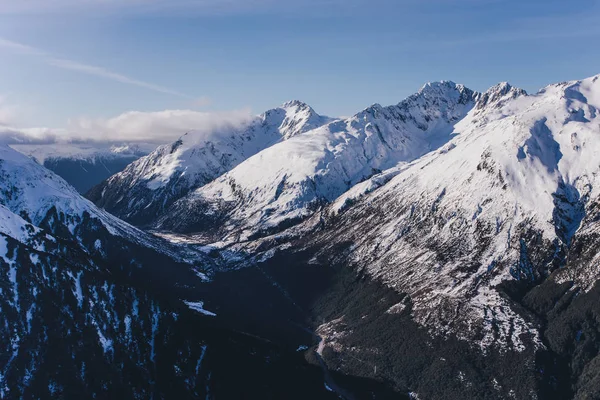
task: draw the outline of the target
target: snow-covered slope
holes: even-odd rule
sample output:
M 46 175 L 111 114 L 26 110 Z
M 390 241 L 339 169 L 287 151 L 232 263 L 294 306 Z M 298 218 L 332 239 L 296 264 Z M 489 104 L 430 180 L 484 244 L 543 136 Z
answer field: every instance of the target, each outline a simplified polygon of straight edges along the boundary
M 174 311 L 149 293 L 142 278 L 147 275 L 156 276 L 161 270 L 144 262 L 150 251 L 150 257 L 168 265 L 169 259 L 152 248 L 138 247 L 139 243 L 148 243 L 153 240 L 142 240 L 146 235 L 99 210 L 64 181 L 29 158 L 6 146 L 0 146 L 0 305 L 2 310 L 0 335 L 0 398 L 43 398 L 62 397 L 77 388 L 78 396 L 91 397 L 112 397 L 126 393 L 130 397 L 146 397 L 157 390 L 148 384 L 156 368 L 154 356 L 178 351 L 169 337 L 158 331 L 159 324 L 172 325 L 176 322 Z M 194 275 L 187 265 L 181 267 L 188 283 Z M 189 383 L 177 385 L 184 393 L 190 391 Z M 196 359 L 188 359 L 181 364 L 197 365 Z M 134 372 L 122 380 L 114 377 L 128 375 L 125 371 Z M 124 276 L 130 277 L 133 282 L 124 282 Z M 202 348 L 190 342 L 198 352 Z M 171 376 L 169 385 L 177 379 Z
M 231 169 L 249 157 L 276 143 L 296 136 L 331 121 L 330 118 L 318 115 L 310 106 L 298 101 L 290 101 L 277 108 L 268 111 L 256 117 L 241 127 L 233 126 L 208 133 L 201 131 L 193 131 L 186 134 L 173 144 L 162 146 L 147 156 L 137 160 L 120 173 L 113 176 L 90 192 L 88 197 L 101 207 L 122 218 L 137 225 L 148 225 L 169 205 L 192 190 L 209 182 Z
M 41 226 L 55 215 L 61 219 L 61 223 L 73 234 L 78 225 L 86 214 L 99 219 L 107 228 L 116 232 L 120 230 L 135 232 L 134 228 L 129 227 L 124 223 L 111 215 L 98 209 L 89 201 L 85 199 L 71 186 L 58 176 L 26 156 L 7 146 L 0 144 L 0 203 L 14 213 L 21 216 L 34 225 Z
M 288 224 L 311 214 L 322 205 L 334 200 L 357 183 L 401 162 L 409 162 L 445 144 L 452 138 L 454 127 L 474 106 L 479 95 L 463 86 L 450 82 L 428 83 L 420 91 L 394 106 L 384 107 L 376 104 L 350 118 L 333 122 L 265 149 L 209 184 L 202 187 L 176 203 L 159 221 L 158 228 L 185 232 L 202 231 L 224 223 L 223 229 L 227 231 L 247 229 L 242 237 Z
M 503 82 L 480 94 L 450 82 L 430 84 L 396 106 L 383 107 L 375 105 L 346 120 L 331 121 L 301 134 L 284 134 L 282 113 L 271 143 L 266 141 L 223 168 L 223 154 L 242 154 L 236 139 L 226 135 L 215 145 L 193 140 L 191 135 L 155 154 L 157 158 L 142 168 L 148 174 L 117 189 L 133 213 L 145 209 L 154 195 L 168 194 L 160 208 L 147 208 L 156 214 L 167 208 L 159 221 L 158 228 L 207 234 L 211 240 L 226 240 L 228 255 L 240 251 L 231 262 L 261 265 L 255 272 L 315 321 L 319 344 L 314 346 L 320 362 L 346 374 L 394 382 L 397 387 L 407 386 L 427 398 L 590 398 L 600 385 L 597 374 L 600 274 L 600 76 L 550 86 L 531 96 Z M 63 198 L 32 195 L 36 204 L 19 205 L 20 196 L 11 196 L 11 184 L 4 187 L 1 202 L 17 213 L 55 200 L 69 215 L 78 213 L 76 206 L 65 207 Z M 172 197 L 173 182 L 187 179 L 188 172 L 206 171 L 210 162 L 217 172 L 203 180 L 194 191 L 169 206 L 183 191 Z M 14 235 L 28 228 L 23 220 L 10 216 L 0 220 Z M 16 183 L 20 194 L 36 188 L 37 182 Z M 101 210 L 91 210 L 99 219 L 112 226 Z M 150 198 L 138 197 L 142 186 Z
M 349 262 L 411 297 L 413 318 L 436 334 L 451 333 L 486 348 L 492 346 L 508 349 L 524 350 L 527 346 L 542 347 L 538 321 L 523 315 L 501 290 L 505 282 L 521 282 L 525 286 L 537 284 L 557 268 L 564 266 L 573 240 L 586 216 L 593 221 L 600 193 L 600 77 L 548 86 L 535 95 L 528 95 L 505 84 L 491 88 L 467 116 L 454 127 L 454 137 L 447 145 L 407 165 L 395 168 L 356 186 L 339 198 L 323 213 L 311 221 L 313 226 L 333 224 L 315 237 L 325 256 L 342 243 L 352 243 Z M 598 275 L 587 269 L 584 287 L 590 287 L 589 274 Z M 595 266 L 598 258 L 591 257 Z
M 206 274 L 210 261 L 195 254 L 192 264 L 178 262 L 189 254 L 183 249 L 179 249 L 178 257 L 172 257 L 167 250 L 173 247 L 136 229 L 98 209 L 64 181 L 29 158 L 8 147 L 0 147 L 0 399 L 33 398 L 37 399 L 122 398 L 135 399 L 164 398 L 285 398 L 329 398 L 320 374 L 305 370 L 304 360 L 292 351 L 232 328 L 214 327 L 222 318 L 202 307 L 207 303 L 211 310 L 215 298 L 225 298 L 221 303 L 230 302 L 227 294 L 213 293 L 211 300 L 205 301 L 211 290 Z
M 305 214 L 292 214 L 305 199 L 295 193 L 307 193 L 307 203 L 314 199 L 314 189 L 299 191 L 295 171 L 315 177 L 313 187 L 321 185 L 315 166 L 339 121 L 263 151 L 179 203 L 170 221 L 186 221 L 196 218 L 194 227 L 209 231 L 225 221 L 228 251 L 239 250 L 244 265 L 256 264 L 296 300 L 324 285 L 322 300 L 310 305 L 321 341 L 317 347 L 326 363 L 345 373 L 407 384 L 423 398 L 588 398 L 598 392 L 600 287 L 600 75 L 593 78 L 551 85 L 532 96 L 503 82 L 478 95 L 463 115 L 450 123 L 443 142 L 419 157 L 381 167 L 383 171 L 351 187 L 340 196 L 333 195 Z M 259 230 L 283 215 L 313 215 L 303 222 L 270 236 L 229 235 L 236 229 Z M 276 158 L 288 145 L 295 148 L 297 160 L 289 150 L 286 157 Z M 335 165 L 333 157 L 323 160 L 323 171 Z M 293 196 L 279 203 L 291 187 Z M 255 204 L 271 207 L 263 214 Z M 290 173 L 290 182 L 275 179 Z M 301 289 L 295 288 L 296 280 L 306 283 Z M 230 200 L 220 204 L 218 196 Z M 266 196 L 260 188 L 272 190 Z
M 99 245 L 111 243 L 120 246 L 137 246 L 158 251 L 176 259 L 202 257 L 199 253 L 193 251 L 189 255 L 181 248 L 142 231 L 128 224 L 96 206 L 90 201 L 84 198 L 71 186 L 61 178 L 32 159 L 5 145 L 0 145 L 0 205 L 37 227 L 41 228 L 58 237 L 79 242 L 87 252 L 100 252 Z

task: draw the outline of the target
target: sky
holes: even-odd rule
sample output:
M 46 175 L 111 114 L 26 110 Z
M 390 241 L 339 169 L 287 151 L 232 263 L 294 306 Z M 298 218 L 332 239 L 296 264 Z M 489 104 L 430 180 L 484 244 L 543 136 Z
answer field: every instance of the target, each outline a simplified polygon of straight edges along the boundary
M 480 92 L 503 80 L 532 92 L 550 83 L 584 78 L 600 73 L 600 0 L 207 0 L 0 0 L 0 126 L 25 140 L 53 141 L 59 137 L 77 138 L 169 141 L 181 131 L 219 124 L 224 120 L 237 122 L 293 99 L 303 100 L 323 115 L 349 116 L 374 103 L 396 104 L 429 81 L 452 80 Z

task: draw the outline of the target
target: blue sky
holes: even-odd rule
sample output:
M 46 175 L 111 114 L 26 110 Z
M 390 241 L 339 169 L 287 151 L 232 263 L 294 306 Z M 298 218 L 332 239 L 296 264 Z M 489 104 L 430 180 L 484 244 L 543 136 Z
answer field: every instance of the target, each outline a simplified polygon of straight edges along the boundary
M 81 118 L 102 122 L 130 111 L 190 110 L 205 113 L 247 110 L 258 113 L 291 99 L 300 99 L 312 105 L 318 112 L 334 116 L 350 115 L 375 102 L 386 105 L 398 102 L 428 81 L 449 79 L 480 91 L 502 80 L 532 91 L 552 82 L 582 78 L 600 73 L 600 1 L 596 0 L 321 0 L 30 0 L 26 1 L 0 0 L 0 123 L 22 126 L 65 128 Z

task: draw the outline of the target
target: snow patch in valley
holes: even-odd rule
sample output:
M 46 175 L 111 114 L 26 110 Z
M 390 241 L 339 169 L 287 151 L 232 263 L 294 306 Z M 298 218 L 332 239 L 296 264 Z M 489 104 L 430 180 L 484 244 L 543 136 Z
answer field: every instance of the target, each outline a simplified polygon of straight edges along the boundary
M 6 257 L 8 250 L 7 241 L 5 237 L 0 235 L 0 257 L 3 257 L 6 262 Z
M 185 304 L 191 309 L 202 314 L 208 316 L 215 317 L 218 315 L 214 313 L 204 309 L 204 302 L 202 301 L 190 302 L 192 301 L 184 301 Z
M 206 283 L 211 281 L 210 277 L 199 269 L 200 268 L 193 268 L 193 270 L 197 277 L 201 279 L 202 282 Z
M 73 281 L 74 286 L 73 293 L 77 301 L 79 309 L 80 308 L 81 308 L 83 304 L 83 293 L 81 285 L 81 278 L 83 274 L 83 271 L 78 272 L 76 276 L 75 276 L 69 271 L 68 270 L 67 274 Z

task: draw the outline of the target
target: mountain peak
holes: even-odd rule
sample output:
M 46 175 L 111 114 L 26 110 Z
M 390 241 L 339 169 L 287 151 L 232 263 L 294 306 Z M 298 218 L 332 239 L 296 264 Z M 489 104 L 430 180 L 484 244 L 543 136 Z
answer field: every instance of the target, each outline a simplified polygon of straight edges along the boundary
M 522 96 L 526 96 L 527 92 L 522 89 L 514 87 L 507 82 L 501 82 L 489 88 L 486 92 L 482 93 L 478 100 L 476 108 L 481 109 L 492 104 L 499 103 L 501 99 L 507 100 L 516 98 Z
M 298 134 L 303 133 L 323 125 L 331 121 L 331 118 L 319 115 L 311 106 L 299 100 L 291 100 L 286 102 L 279 107 L 268 111 L 263 114 L 264 121 L 268 124 L 276 127 L 281 133 L 282 139 L 288 139 Z
M 299 100 L 290 100 L 285 102 L 279 107 L 284 109 L 289 108 L 306 108 L 313 109 L 307 104 Z
M 415 96 L 436 97 L 445 97 L 452 93 L 458 93 L 460 94 L 468 92 L 469 93 L 475 93 L 463 85 L 449 80 L 441 80 L 443 81 L 429 82 L 422 86 Z
M 419 91 L 419 93 L 429 92 L 442 90 L 447 89 L 456 88 L 464 85 L 459 85 L 452 81 L 448 80 L 444 80 L 440 81 L 434 81 L 428 82 L 421 87 Z
M 454 103 L 462 104 L 466 104 L 472 101 L 477 95 L 477 93 L 460 84 L 447 80 L 435 82 L 429 82 L 422 86 L 420 90 L 399 104 L 408 102 L 410 103 L 415 101 L 420 102 L 440 99 L 449 100 Z

